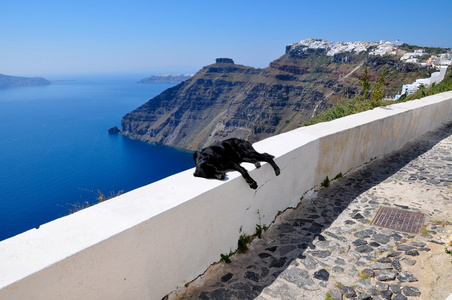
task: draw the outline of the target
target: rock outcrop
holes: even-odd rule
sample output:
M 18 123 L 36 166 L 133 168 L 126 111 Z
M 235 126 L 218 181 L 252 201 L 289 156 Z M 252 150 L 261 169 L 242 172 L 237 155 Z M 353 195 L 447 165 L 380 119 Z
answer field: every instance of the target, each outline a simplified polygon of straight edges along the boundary
M 120 129 L 116 126 L 113 127 L 108 130 L 109 135 L 110 134 L 118 134 L 120 133 Z
M 186 150 L 196 150 L 206 146 L 217 140 L 233 137 L 241 138 L 254 142 L 267 137 L 299 127 L 321 110 L 329 107 L 341 99 L 353 97 L 360 92 L 359 79 L 367 65 L 370 79 L 375 81 L 386 68 L 386 83 L 385 90 L 388 95 L 395 95 L 404 82 L 410 82 L 414 79 L 424 77 L 425 69 L 407 66 L 399 60 L 400 55 L 386 55 L 381 58 L 371 53 L 378 47 L 371 43 L 355 45 L 340 45 L 339 50 L 335 48 L 310 47 L 305 44 L 295 44 L 287 47 L 284 55 L 272 62 L 267 68 L 259 69 L 236 64 L 229 58 L 218 58 L 215 64 L 206 66 L 187 80 L 163 92 L 140 107 L 124 116 L 121 122 L 122 128 L 121 133 L 133 138 L 157 144 L 162 144 Z

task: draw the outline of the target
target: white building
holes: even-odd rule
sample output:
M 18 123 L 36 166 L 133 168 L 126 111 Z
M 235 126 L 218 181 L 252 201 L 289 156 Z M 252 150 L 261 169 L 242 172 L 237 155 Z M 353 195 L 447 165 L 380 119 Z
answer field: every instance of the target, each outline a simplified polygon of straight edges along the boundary
M 434 62 L 435 65 L 445 66 L 449 66 L 452 65 L 452 53 L 444 53 L 446 54 L 441 54 Z
M 394 99 L 396 100 L 401 97 L 401 95 L 406 94 L 407 96 L 412 94 L 416 92 L 420 87 L 420 86 L 424 86 L 427 88 L 432 87 L 433 83 L 437 84 L 442 81 L 445 77 L 447 69 L 447 66 L 441 66 L 439 72 L 435 72 L 431 74 L 430 78 L 418 79 L 413 83 L 409 84 L 405 84 L 402 86 L 402 90 L 400 95 L 397 95 Z
M 433 84 L 433 83 L 437 84 L 442 81 L 445 77 L 447 69 L 447 66 L 441 66 L 439 72 L 435 72 L 431 74 L 430 81 L 430 82 L 429 86 Z
M 416 58 L 410 58 L 406 60 L 406 63 L 419 63 L 419 60 Z
M 390 42 L 392 41 L 386 41 L 382 40 L 376 48 L 369 53 L 371 55 L 381 55 L 379 56 L 388 55 L 395 55 L 396 53 L 396 47 L 401 45 L 402 44 L 404 43 L 397 41 Z
M 417 49 L 419 50 L 414 50 L 414 52 L 409 52 L 404 54 L 400 59 L 401 60 L 409 62 L 408 60 L 423 56 L 429 54 L 423 49 Z
M 400 95 L 397 95 L 395 99 L 397 100 L 401 95 L 406 94 L 407 96 L 412 94 L 416 92 L 419 89 L 420 85 L 415 82 L 416 83 L 408 84 L 404 84 L 402 87 L 402 91 Z

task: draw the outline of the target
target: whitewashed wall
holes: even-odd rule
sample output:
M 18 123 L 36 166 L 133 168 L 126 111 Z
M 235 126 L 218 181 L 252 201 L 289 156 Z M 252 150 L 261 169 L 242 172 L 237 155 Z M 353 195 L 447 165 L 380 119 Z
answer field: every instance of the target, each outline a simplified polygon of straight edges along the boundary
M 296 206 L 303 194 L 320 184 L 327 176 L 331 178 L 360 166 L 374 158 L 390 152 L 410 140 L 446 123 L 452 122 L 452 91 L 418 100 L 377 109 L 333 121 L 299 129 L 264 140 L 254 145 L 257 150 L 275 155 L 275 160 L 282 170 L 277 178 L 268 163 L 258 170 L 252 164 L 244 164 L 260 187 L 256 190 L 251 190 L 237 172 L 229 172 L 226 181 L 209 180 L 192 177 L 193 168 L 66 217 L 61 218 L 24 233 L 0 242 L 0 299 L 159 299 L 197 277 L 211 264 L 219 260 L 221 255 L 236 249 L 240 234 L 254 234 L 256 225 L 269 225 L 280 211 Z

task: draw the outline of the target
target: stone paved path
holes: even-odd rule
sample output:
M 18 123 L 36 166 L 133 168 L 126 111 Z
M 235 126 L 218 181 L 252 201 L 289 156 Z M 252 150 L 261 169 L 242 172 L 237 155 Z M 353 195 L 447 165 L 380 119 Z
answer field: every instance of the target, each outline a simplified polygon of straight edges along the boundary
M 452 291 L 452 256 L 444 251 L 452 239 L 452 132 L 452 123 L 434 132 L 429 133 L 389 155 L 375 160 L 360 169 L 332 182 L 329 187 L 316 190 L 313 196 L 302 200 L 296 209 L 284 212 L 260 239 L 254 239 L 246 253 L 233 255 L 230 263 L 218 263 L 213 265 L 201 276 L 190 284 L 183 294 L 178 294 L 177 299 L 392 299 L 413 299 L 444 300 Z M 411 234 L 371 225 L 372 221 L 380 207 L 391 207 L 425 214 L 425 222 L 420 234 Z

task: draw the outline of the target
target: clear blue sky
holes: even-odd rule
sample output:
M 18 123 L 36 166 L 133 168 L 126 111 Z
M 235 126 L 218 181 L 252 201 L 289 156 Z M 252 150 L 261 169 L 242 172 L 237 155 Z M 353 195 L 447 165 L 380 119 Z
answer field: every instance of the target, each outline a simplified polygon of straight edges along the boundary
M 375 1 L 273 0 L 204 1 L 170 0 L 147 1 L 131 0 L 124 1 L 82 0 L 73 1 L 57 0 L 0 0 L 0 73 L 21 76 L 42 76 L 58 74 L 94 73 L 103 72 L 137 72 L 150 74 L 195 72 L 204 66 L 213 63 L 216 57 L 231 57 L 237 63 L 260 68 L 268 66 L 269 62 L 284 54 L 285 46 L 312 37 L 335 41 L 362 41 L 399 40 L 412 44 L 428 46 L 452 47 L 452 0 Z

